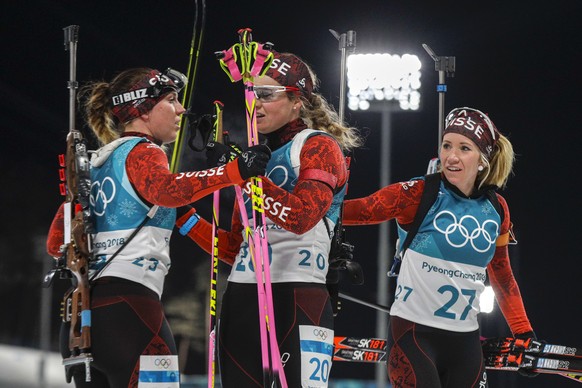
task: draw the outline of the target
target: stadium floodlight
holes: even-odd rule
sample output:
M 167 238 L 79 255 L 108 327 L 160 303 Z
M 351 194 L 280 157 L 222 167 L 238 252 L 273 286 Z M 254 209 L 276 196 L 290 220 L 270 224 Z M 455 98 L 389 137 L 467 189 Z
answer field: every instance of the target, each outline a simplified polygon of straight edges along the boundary
M 379 187 L 384 187 L 390 183 L 391 116 L 394 111 L 416 111 L 420 109 L 421 63 L 418 57 L 410 54 L 398 55 L 393 55 L 386 53 L 376 54 L 350 54 L 347 59 L 347 104 L 349 109 L 353 111 L 368 111 L 381 113 L 380 166 L 380 178 Z M 383 305 L 390 305 L 389 296 L 387 258 L 394 255 L 390 250 L 394 246 L 390 243 L 391 225 L 385 222 L 379 225 L 378 236 L 378 270 L 377 301 Z M 376 333 L 379 338 L 387 338 L 387 315 L 382 312 L 378 312 L 376 324 Z M 386 378 L 385 367 L 380 366 L 376 367 L 376 386 L 386 387 Z
M 421 63 L 417 55 L 407 54 L 399 55 L 384 53 L 374 54 L 352 54 L 347 58 L 348 107 L 352 110 L 383 110 L 386 103 L 395 102 L 402 110 L 418 110 L 420 106 Z M 374 109 L 375 104 L 380 104 L 379 109 Z
M 480 311 L 483 313 L 490 313 L 493 311 L 494 307 L 495 299 L 495 295 L 493 290 L 491 286 L 486 286 L 480 297 Z

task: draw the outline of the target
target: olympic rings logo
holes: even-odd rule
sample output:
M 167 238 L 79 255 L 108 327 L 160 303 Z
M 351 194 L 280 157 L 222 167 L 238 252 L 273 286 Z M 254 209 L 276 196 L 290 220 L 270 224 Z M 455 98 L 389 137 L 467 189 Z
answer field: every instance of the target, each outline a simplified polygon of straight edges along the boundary
M 171 363 L 171 359 L 169 358 L 156 358 L 154 361 L 154 365 L 160 367 L 160 366 L 165 369 L 167 369 L 170 367 Z
M 108 204 L 112 202 L 115 196 L 116 192 L 116 187 L 114 181 L 109 177 L 107 177 L 100 182 L 98 181 L 92 183 L 91 188 L 90 203 L 94 209 L 94 213 L 98 216 L 103 216 Z M 109 197 L 106 192 L 110 194 Z
M 320 339 L 325 341 L 326 340 L 328 336 L 328 330 L 318 329 L 317 328 L 313 330 L 313 334 L 317 337 L 321 338 Z
M 458 220 L 452 212 L 445 210 L 438 213 L 434 219 L 433 224 L 436 230 L 444 234 L 448 243 L 455 248 L 459 248 L 463 247 L 470 241 L 474 250 L 480 253 L 486 252 L 495 243 L 499 229 L 499 225 L 493 220 L 487 220 L 481 225 L 477 219 L 470 215 L 465 215 Z M 460 240 L 459 235 L 464 240 L 459 243 L 454 242 Z M 493 224 L 488 228 L 491 230 L 486 230 L 487 224 Z M 446 225 L 444 229 L 440 227 Z M 482 248 L 483 244 L 487 246 Z M 491 231 L 492 226 L 494 230 Z

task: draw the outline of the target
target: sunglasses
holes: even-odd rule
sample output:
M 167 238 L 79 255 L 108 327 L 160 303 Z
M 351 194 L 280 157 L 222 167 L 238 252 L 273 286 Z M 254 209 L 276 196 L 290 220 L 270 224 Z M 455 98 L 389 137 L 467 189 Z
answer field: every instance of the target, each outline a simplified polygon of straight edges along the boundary
M 159 77 L 157 82 L 152 86 L 148 89 L 148 93 L 149 97 L 156 98 L 168 90 L 172 90 L 178 93 L 187 85 L 188 81 L 187 77 L 182 73 L 171 68 L 167 68 Z
M 170 68 L 168 68 L 162 73 L 149 80 L 150 86 L 128 91 L 112 97 L 113 106 L 145 98 L 157 98 L 166 93 L 174 91 L 174 92 L 178 93 L 187 85 L 188 81 L 187 77 L 182 73 Z
M 282 96 L 281 92 L 299 92 L 299 88 L 287 86 L 282 86 L 267 85 L 263 86 L 254 86 L 253 90 L 255 95 L 256 99 L 262 102 L 272 102 L 278 100 Z

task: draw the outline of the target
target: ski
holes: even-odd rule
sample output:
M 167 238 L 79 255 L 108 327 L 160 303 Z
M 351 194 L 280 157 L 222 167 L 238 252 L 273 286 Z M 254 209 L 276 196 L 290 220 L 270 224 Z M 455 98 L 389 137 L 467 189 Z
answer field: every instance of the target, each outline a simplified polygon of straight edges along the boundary
M 387 341 L 384 339 L 370 337 L 368 338 L 364 338 L 340 336 L 334 336 L 334 350 L 333 361 L 346 361 L 353 362 L 376 363 L 386 362 L 386 351 Z
M 578 376 L 582 378 L 582 359 L 566 357 L 558 358 L 551 358 L 533 355 L 522 352 L 504 353 L 500 354 L 492 353 L 484 355 L 486 369 L 516 371 L 519 369 L 526 369 L 534 371 L 532 372 L 568 375 L 568 377 Z
M 347 348 L 337 348 L 334 350 L 333 361 L 348 361 L 353 362 L 376 363 L 381 363 L 386 362 L 386 351 L 378 351 L 361 349 Z
M 531 339 L 518 339 L 511 337 L 482 339 L 482 345 L 486 370 L 493 370 L 517 371 L 519 369 L 527 369 L 539 373 L 556 374 L 578 382 L 582 383 L 582 355 L 578 348 L 546 343 Z M 386 340 L 372 337 L 367 338 L 336 336 L 334 340 L 334 361 L 360 362 L 367 363 L 387 363 L 387 345 Z
M 582 353 L 579 348 L 547 343 L 529 338 L 527 339 L 519 339 L 511 337 L 503 337 L 499 338 L 491 338 L 482 340 L 482 346 L 484 354 L 485 365 L 487 369 L 496 370 L 501 370 L 516 371 L 521 368 L 533 370 L 533 372 L 544 373 L 557 374 L 576 381 L 582 383 Z
M 334 341 L 334 347 L 337 349 L 343 348 L 354 349 L 359 349 L 377 351 L 386 351 L 386 340 L 378 338 L 360 338 L 340 336 L 335 336 Z
M 535 340 L 531 338 L 525 339 L 521 339 L 510 337 L 501 337 L 499 338 L 489 338 L 482 341 L 482 347 L 485 354 L 493 352 L 494 353 L 507 353 L 520 352 L 540 356 L 547 356 L 551 357 L 556 356 L 565 356 L 582 358 L 582 350 L 579 348 L 553 344 L 549 344 L 544 342 Z

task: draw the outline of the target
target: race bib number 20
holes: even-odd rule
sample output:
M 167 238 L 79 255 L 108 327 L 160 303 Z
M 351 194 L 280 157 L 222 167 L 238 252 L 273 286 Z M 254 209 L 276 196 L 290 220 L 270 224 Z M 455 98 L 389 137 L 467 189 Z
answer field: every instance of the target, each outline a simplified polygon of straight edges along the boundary
M 316 326 L 304 325 L 299 327 L 300 331 L 300 340 L 302 371 L 301 379 L 303 388 L 324 388 L 328 386 L 328 381 L 332 362 L 334 331 L 327 328 Z

